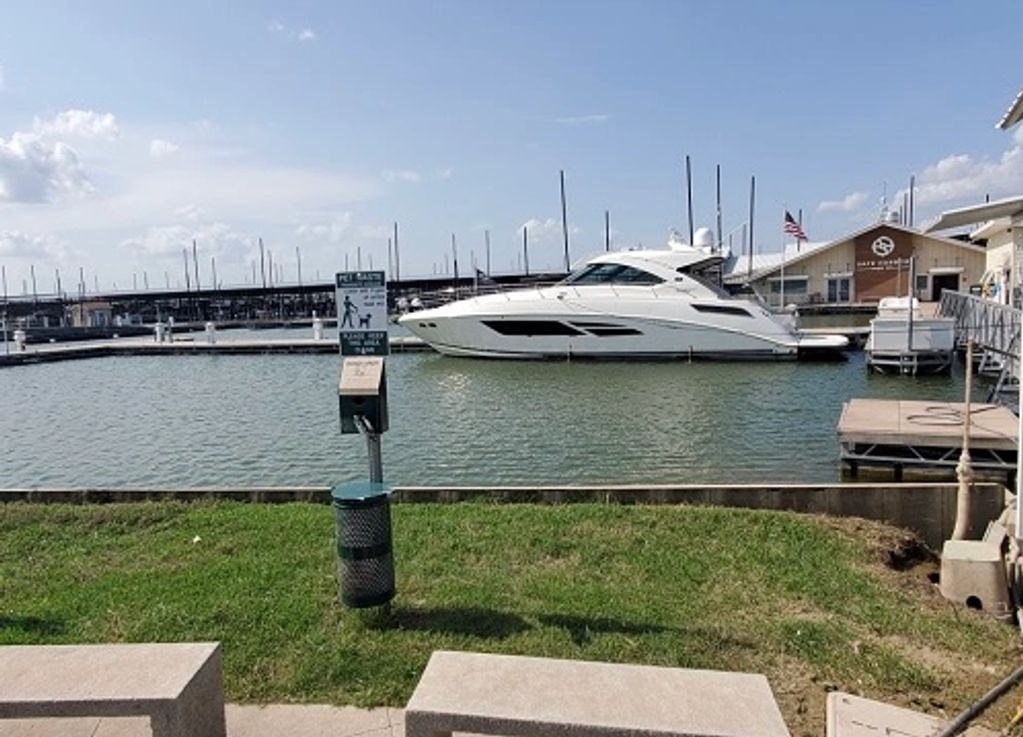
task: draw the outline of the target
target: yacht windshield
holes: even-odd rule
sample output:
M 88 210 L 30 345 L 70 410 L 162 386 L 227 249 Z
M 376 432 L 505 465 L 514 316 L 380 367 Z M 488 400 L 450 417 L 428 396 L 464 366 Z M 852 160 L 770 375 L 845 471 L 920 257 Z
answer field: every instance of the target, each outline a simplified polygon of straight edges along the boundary
M 643 285 L 654 285 L 662 283 L 664 279 L 650 273 L 634 267 L 612 263 L 598 263 L 589 265 L 578 272 L 566 278 L 565 283 L 577 286 L 582 285 L 607 284 Z

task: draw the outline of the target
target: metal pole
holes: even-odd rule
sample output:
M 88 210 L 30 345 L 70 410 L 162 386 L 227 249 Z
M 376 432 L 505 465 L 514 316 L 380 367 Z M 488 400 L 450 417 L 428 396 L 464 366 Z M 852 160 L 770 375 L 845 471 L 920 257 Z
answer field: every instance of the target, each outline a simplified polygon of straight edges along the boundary
M 750 192 L 748 233 L 749 273 L 751 278 L 752 272 L 754 234 L 755 195 L 755 175 L 751 177 L 751 185 Z
M 689 243 L 693 246 L 694 236 L 694 227 L 692 201 L 692 190 L 691 167 L 690 157 L 687 153 L 685 160 L 686 188 Z
M 400 262 L 398 221 L 395 221 L 393 227 L 394 255 L 394 261 L 395 281 L 400 283 Z
M 610 235 L 609 214 L 609 210 L 605 210 L 605 251 L 608 252 L 610 251 Z
M 529 274 L 528 247 L 528 231 L 527 226 L 523 225 L 523 257 L 524 273 L 527 277 Z
M 489 230 L 485 230 L 485 247 L 486 269 L 486 274 L 489 278 L 491 271 L 490 244 Z
M 195 278 L 196 292 L 201 291 L 199 271 L 197 256 L 197 249 L 196 240 L 193 238 L 192 243 L 193 261 L 195 273 Z
M 213 289 L 216 290 L 219 288 L 218 284 L 216 268 L 215 256 L 211 256 L 211 271 L 213 283 Z
M 369 465 L 369 479 L 371 483 L 382 483 L 383 479 L 381 439 L 380 434 L 375 432 L 366 432 L 367 446 Z
M 562 220 L 564 244 L 565 272 L 570 271 L 571 265 L 569 251 L 569 237 L 567 221 L 567 214 L 565 188 L 564 170 L 560 170 L 560 186 L 561 198 Z
M 454 285 L 457 293 L 459 275 L 457 251 L 456 241 L 456 237 L 453 232 L 451 236 L 452 250 L 452 259 L 453 269 Z
M 913 347 L 914 310 L 915 292 L 915 256 L 911 256 L 909 266 L 909 283 L 908 287 L 909 303 L 909 308 L 907 314 L 907 350 L 912 351 Z
M 295 250 L 296 250 L 297 277 L 297 282 L 300 289 L 302 286 L 302 267 L 300 247 L 296 246 Z
M 59 268 L 55 268 L 55 281 L 56 291 L 58 299 L 60 299 L 62 294 L 62 286 Z
M 37 286 L 36 277 L 35 275 L 34 264 L 30 264 L 30 275 L 32 286 L 33 303 L 38 303 Z
M 260 270 L 262 278 L 262 285 L 264 290 L 266 289 L 267 285 L 266 271 L 265 267 L 264 254 L 264 245 L 261 237 L 259 239 L 260 261 Z
M 909 198 L 909 220 L 908 224 L 911 229 L 914 225 L 915 211 L 915 175 L 911 175 L 910 181 Z
M 717 247 L 717 252 L 721 253 L 723 249 L 723 223 L 721 197 L 721 167 L 719 163 L 716 167 L 716 203 Z
M 785 306 L 785 264 L 786 250 L 784 234 L 784 230 L 783 228 L 782 243 L 781 265 L 780 276 L 780 306 L 783 310 Z M 786 213 L 783 213 L 783 222 Z
M 9 354 L 9 349 L 7 325 L 8 295 L 7 285 L 6 266 L 0 266 L 0 278 L 2 278 L 3 298 L 4 302 L 3 319 L 3 330 L 4 350 L 5 354 Z
M 393 279 L 393 253 L 392 255 L 393 241 L 390 237 L 387 240 L 387 245 L 388 249 L 387 254 L 387 273 L 389 279 Z
M 747 257 L 747 282 L 751 282 L 752 278 L 752 253 L 748 249 L 748 244 L 747 235 L 748 227 L 746 223 L 743 223 L 742 228 L 742 244 L 743 252 Z

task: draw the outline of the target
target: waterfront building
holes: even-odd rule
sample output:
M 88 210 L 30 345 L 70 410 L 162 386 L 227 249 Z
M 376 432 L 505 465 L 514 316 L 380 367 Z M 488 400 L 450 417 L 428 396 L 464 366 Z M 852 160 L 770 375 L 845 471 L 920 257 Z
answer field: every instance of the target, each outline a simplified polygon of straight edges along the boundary
M 1023 273 L 1023 199 L 1023 195 L 946 211 L 927 228 L 928 232 L 966 229 L 965 236 L 973 243 L 984 247 L 986 255 L 985 275 L 982 281 L 982 290 L 985 295 L 1002 303 L 1019 306 L 1020 298 L 1018 287 Z M 1010 289 L 1006 285 L 1016 285 L 1016 290 Z M 1010 297 L 1015 290 L 1016 297 Z
M 736 287 L 747 283 L 771 305 L 838 305 L 875 304 L 885 297 L 908 296 L 910 289 L 910 258 L 915 260 L 914 295 L 922 301 L 937 301 L 943 289 L 967 291 L 979 283 L 986 269 L 986 252 L 983 245 L 922 231 L 893 222 L 881 221 L 828 242 L 791 244 L 782 252 L 753 255 L 752 265 L 747 256 L 734 257 L 729 261 L 724 279 L 726 285 Z
M 101 300 L 91 300 L 76 303 L 70 306 L 71 322 L 74 327 L 105 327 L 113 324 L 113 306 L 109 301 Z

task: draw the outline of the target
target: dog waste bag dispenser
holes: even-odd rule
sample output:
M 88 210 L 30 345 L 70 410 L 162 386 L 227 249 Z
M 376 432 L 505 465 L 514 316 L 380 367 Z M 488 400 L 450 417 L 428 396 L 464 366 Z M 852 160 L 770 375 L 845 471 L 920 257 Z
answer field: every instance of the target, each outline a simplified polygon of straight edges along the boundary
M 381 435 L 388 427 L 385 358 L 388 352 L 386 283 L 384 272 L 349 272 L 337 274 L 338 320 L 342 366 L 338 390 L 341 434 L 361 433 L 366 439 L 369 463 L 369 481 L 338 484 L 332 492 L 339 563 L 339 597 L 345 605 L 358 608 L 385 605 L 395 594 L 389 497 L 390 489 L 383 484 Z

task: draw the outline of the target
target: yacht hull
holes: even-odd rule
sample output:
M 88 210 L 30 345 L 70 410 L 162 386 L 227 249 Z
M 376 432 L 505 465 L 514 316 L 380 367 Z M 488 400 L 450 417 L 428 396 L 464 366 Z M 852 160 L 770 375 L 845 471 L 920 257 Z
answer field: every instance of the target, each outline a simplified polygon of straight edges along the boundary
M 474 316 L 448 317 L 422 315 L 421 319 L 412 314 L 401 323 L 441 353 L 454 356 L 503 359 L 587 358 L 596 359 L 730 359 L 793 360 L 799 355 L 798 339 L 784 341 L 703 324 L 624 317 L 581 318 L 577 315 L 533 315 L 528 319 L 500 316 L 478 317 Z M 551 331 L 565 332 L 552 336 Z
M 624 359 L 796 359 L 804 348 L 841 350 L 848 343 L 844 338 L 832 336 L 807 338 L 799 335 L 792 326 L 753 301 L 730 298 L 687 270 L 706 259 L 700 252 L 666 251 L 612 254 L 594 258 L 580 274 L 552 287 L 519 290 L 479 296 L 404 315 L 400 323 L 439 351 L 449 355 L 509 359 L 565 358 Z

